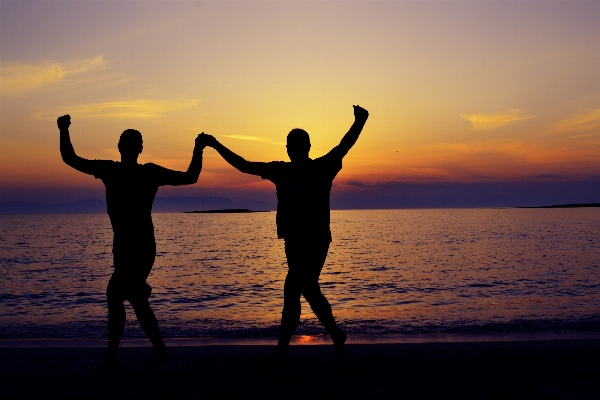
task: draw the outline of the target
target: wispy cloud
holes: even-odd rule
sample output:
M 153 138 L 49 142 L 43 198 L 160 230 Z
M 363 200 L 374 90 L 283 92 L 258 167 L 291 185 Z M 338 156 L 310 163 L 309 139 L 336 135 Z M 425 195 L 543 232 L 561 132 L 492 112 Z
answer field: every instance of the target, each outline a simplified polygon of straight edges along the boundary
M 460 114 L 461 117 L 470 121 L 474 130 L 490 130 L 504 126 L 516 121 L 534 118 L 534 116 L 524 115 L 520 109 L 512 109 L 509 113 L 499 114 Z
M 17 94 L 40 87 L 60 82 L 70 76 L 76 75 L 91 71 L 98 71 L 106 69 L 106 63 L 103 57 L 99 56 L 74 62 L 66 63 L 47 62 L 39 64 L 26 64 L 13 62 L 0 64 L 0 93 L 7 94 Z
M 416 173 L 426 175 L 435 175 L 448 177 L 453 175 L 453 174 L 446 171 L 441 170 L 433 168 L 421 168 L 409 167 L 407 169 Z
M 544 133 L 544 134 L 559 133 L 567 133 L 587 131 L 596 130 L 600 130 L 600 109 L 596 109 L 585 114 L 579 114 L 558 122 L 554 124 L 554 125 L 550 131 Z
M 350 186 L 365 188 L 370 186 L 366 184 L 358 181 L 350 180 L 352 181 L 347 181 L 346 184 Z
M 567 175 L 557 174 L 537 174 L 535 175 L 530 176 L 527 178 L 542 179 L 556 179 L 565 178 L 566 176 Z
M 57 115 L 67 112 L 74 118 L 78 119 L 89 118 L 126 118 L 149 119 L 160 118 L 171 112 L 184 110 L 196 107 L 200 100 L 192 99 L 152 100 L 140 99 L 135 100 L 119 101 L 91 104 L 75 106 L 58 111 L 38 113 L 34 116 L 39 119 L 55 119 Z
M 283 142 L 272 141 L 272 140 L 265 138 L 253 136 L 243 135 L 222 135 L 220 136 L 236 139 L 251 141 L 256 141 L 261 142 L 278 145 L 285 145 L 285 143 Z

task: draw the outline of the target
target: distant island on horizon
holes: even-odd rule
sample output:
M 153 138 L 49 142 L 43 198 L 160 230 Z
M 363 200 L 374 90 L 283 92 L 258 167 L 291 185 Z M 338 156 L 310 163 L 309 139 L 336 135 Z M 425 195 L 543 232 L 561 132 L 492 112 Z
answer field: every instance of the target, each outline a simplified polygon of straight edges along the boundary
M 254 213 L 267 212 L 271 212 L 268 210 L 260 210 L 238 209 L 217 209 L 219 210 L 215 210 L 193 211 L 185 211 L 182 213 Z
M 586 204 L 567 204 L 561 205 L 541 206 L 517 207 L 518 208 L 577 208 L 596 207 L 600 207 L 600 203 L 588 203 Z

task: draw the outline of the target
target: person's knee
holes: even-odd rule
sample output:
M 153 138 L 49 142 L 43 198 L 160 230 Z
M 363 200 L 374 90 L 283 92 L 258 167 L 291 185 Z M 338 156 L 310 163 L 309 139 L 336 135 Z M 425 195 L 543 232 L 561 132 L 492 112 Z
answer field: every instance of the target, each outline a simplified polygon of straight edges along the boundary
M 112 300 L 110 300 L 106 303 L 108 303 L 108 309 L 109 317 L 118 317 L 125 318 L 125 307 L 122 301 Z
M 314 287 L 310 287 L 303 291 L 302 293 L 304 297 L 310 305 L 317 303 L 322 302 L 325 298 L 321 291 L 319 287 L 315 288 Z
M 295 323 L 300 319 L 301 313 L 301 306 L 299 301 L 298 304 L 284 304 L 284 306 L 282 312 L 282 322 L 288 322 L 292 321 Z
M 295 309 L 300 309 L 301 305 L 300 300 L 301 295 L 301 291 L 299 287 L 292 288 L 294 289 L 287 288 L 287 290 L 284 290 L 284 307 L 290 310 Z
M 299 289 L 297 290 L 288 290 L 284 291 L 284 303 L 291 303 L 300 302 L 301 290 Z
M 309 295 L 321 295 L 321 291 L 320 286 L 318 280 L 313 277 L 306 277 L 306 278 L 302 280 L 300 288 L 301 288 L 302 296 L 303 294 L 306 298 L 307 293 Z
M 117 309 L 124 308 L 123 300 L 120 299 L 112 296 L 107 296 L 107 305 L 109 309 Z
M 301 312 L 301 308 L 300 295 L 299 295 L 292 298 L 284 298 L 284 307 L 283 305 L 284 312 L 295 312 L 299 313 Z
M 134 311 L 138 312 L 142 310 L 150 309 L 150 305 L 148 299 L 140 298 L 133 298 L 129 300 L 129 301 Z
M 284 289 L 284 299 L 288 299 L 292 300 L 297 298 L 299 300 L 301 293 L 301 281 L 300 277 L 294 276 L 289 273 L 285 280 Z

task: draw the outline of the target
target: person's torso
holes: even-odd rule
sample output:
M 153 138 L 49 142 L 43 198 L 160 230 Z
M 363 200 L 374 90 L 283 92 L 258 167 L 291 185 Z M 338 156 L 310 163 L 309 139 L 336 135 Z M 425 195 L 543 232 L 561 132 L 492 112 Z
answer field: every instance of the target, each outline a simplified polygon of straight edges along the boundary
M 313 238 L 331 241 L 330 222 L 330 194 L 333 180 L 339 170 L 320 159 L 315 159 L 302 164 L 286 163 L 279 163 L 279 171 L 274 182 L 276 186 L 278 199 L 277 220 L 278 236 L 286 238 Z
M 100 176 L 106 188 L 107 211 L 114 231 L 114 251 L 122 247 L 135 247 L 154 242 L 154 229 L 151 216 L 153 202 L 159 186 L 152 171 L 150 165 L 125 165 L 115 161 L 110 167 L 108 171 Z

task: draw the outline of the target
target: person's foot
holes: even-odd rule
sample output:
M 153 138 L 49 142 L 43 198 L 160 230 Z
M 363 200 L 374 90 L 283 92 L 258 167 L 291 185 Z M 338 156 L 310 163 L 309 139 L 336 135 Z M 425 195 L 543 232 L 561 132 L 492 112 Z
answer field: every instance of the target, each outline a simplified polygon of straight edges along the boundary
M 347 339 L 347 335 L 344 333 L 340 331 L 337 335 L 331 337 L 336 348 L 338 353 L 338 357 L 342 358 L 346 358 L 347 356 L 347 352 L 345 348 L 345 343 Z
M 118 367 L 118 357 L 115 355 L 108 355 L 108 354 L 92 369 L 95 371 L 107 371 L 112 370 Z
M 155 352 L 154 356 L 151 359 L 144 361 L 144 365 L 151 366 L 156 365 L 160 365 L 168 363 L 170 361 L 170 357 L 168 356 L 166 352 Z

